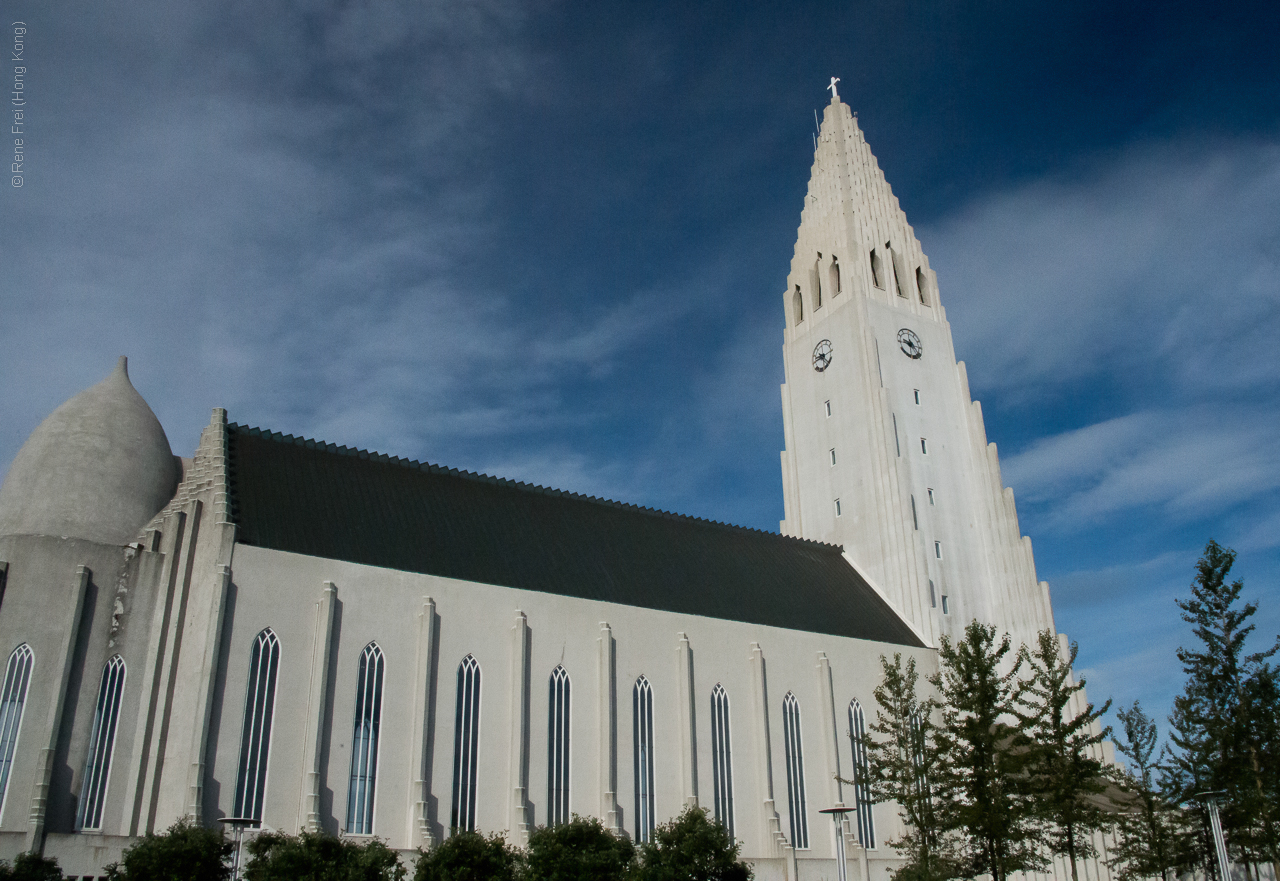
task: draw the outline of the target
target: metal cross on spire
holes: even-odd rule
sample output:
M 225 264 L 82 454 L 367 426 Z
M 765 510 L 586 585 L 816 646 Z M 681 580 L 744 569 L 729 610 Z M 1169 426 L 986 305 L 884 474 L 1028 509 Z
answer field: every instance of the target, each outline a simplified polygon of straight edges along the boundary
M 839 99 L 836 83 L 840 82 L 840 78 L 832 76 L 828 88 L 831 91 L 834 99 Z

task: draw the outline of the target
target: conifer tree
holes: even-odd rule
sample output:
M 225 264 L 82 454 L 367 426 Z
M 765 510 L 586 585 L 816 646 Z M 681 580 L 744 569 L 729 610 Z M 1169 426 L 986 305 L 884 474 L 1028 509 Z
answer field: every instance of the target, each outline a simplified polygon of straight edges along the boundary
M 1011 872 L 1038 868 L 1045 863 L 1039 853 L 1033 796 L 1029 780 L 1030 742 L 1016 725 L 1020 656 L 1007 661 L 1012 649 L 1007 634 L 997 641 L 995 628 L 973 620 L 966 629 L 964 640 L 954 644 L 944 636 L 939 651 L 941 670 L 930 679 L 939 693 L 942 710 L 936 737 L 937 746 L 946 761 L 940 764 L 935 786 L 938 817 L 942 828 L 956 830 L 962 838 L 961 876 L 968 877 L 989 873 L 994 881 L 1005 881 Z
M 905 829 L 903 837 L 888 842 L 906 858 L 906 863 L 894 873 L 894 881 L 940 881 L 954 876 L 956 865 L 950 837 L 941 831 L 934 806 L 932 780 L 938 775 L 941 756 L 936 743 L 935 727 L 936 701 L 917 696 L 918 675 L 914 658 L 908 658 L 905 665 L 899 652 L 891 661 L 881 655 L 883 679 L 874 692 L 877 708 L 875 718 L 861 742 L 866 751 L 869 774 L 867 785 L 875 802 L 896 801 Z M 852 786 L 854 781 L 841 781 Z
M 1077 859 L 1097 856 L 1092 834 L 1110 826 L 1110 814 L 1103 809 L 1100 797 L 1105 791 L 1107 779 L 1103 764 L 1092 755 L 1098 744 L 1110 736 L 1110 728 L 1100 728 L 1096 722 L 1110 707 L 1110 700 L 1097 710 L 1091 703 L 1078 710 L 1086 681 L 1073 682 L 1072 670 L 1079 648 L 1071 642 L 1067 658 L 1062 656 L 1057 639 L 1051 629 L 1039 632 L 1035 649 L 1022 648 L 1021 656 L 1030 673 L 1021 692 L 1019 720 L 1031 738 L 1029 770 L 1036 803 L 1036 812 L 1045 825 L 1045 839 L 1051 853 L 1068 858 L 1073 881 L 1078 881 Z
M 1239 860 L 1280 862 L 1280 843 L 1277 839 L 1278 812 L 1273 773 L 1268 770 L 1278 745 L 1275 739 L 1276 673 L 1266 660 L 1280 648 L 1280 641 L 1264 652 L 1246 654 L 1246 641 L 1255 626 L 1247 622 L 1257 611 L 1256 603 L 1240 603 L 1243 581 L 1227 582 L 1236 554 L 1211 539 L 1197 565 L 1189 599 L 1175 601 L 1200 645 L 1197 649 L 1179 648 L 1178 656 L 1188 680 L 1170 715 L 1172 747 L 1166 769 L 1171 799 L 1179 803 L 1194 803 L 1198 792 L 1223 791 L 1221 819 L 1229 846 Z M 1204 840 L 1189 843 L 1211 873 L 1216 873 L 1209 844 Z
M 1117 710 L 1116 715 L 1121 724 L 1121 737 L 1115 741 L 1116 747 L 1130 762 L 1130 769 L 1121 775 L 1120 782 L 1133 801 L 1118 812 L 1117 833 L 1108 862 L 1120 881 L 1135 881 L 1159 876 L 1163 881 L 1179 863 L 1175 850 L 1181 813 L 1171 808 L 1158 791 L 1155 775 L 1157 768 L 1155 753 L 1158 737 L 1157 727 L 1136 700 L 1130 708 Z

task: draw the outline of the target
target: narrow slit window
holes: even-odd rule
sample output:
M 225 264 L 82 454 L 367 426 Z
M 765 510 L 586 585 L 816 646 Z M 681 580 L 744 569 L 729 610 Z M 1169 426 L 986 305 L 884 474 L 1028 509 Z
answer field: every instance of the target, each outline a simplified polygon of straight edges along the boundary
M 3 686 L 0 690 L 0 811 L 2 811 L 18 738 L 33 665 L 33 653 L 28 644 L 23 643 L 12 652 L 8 661 Z
M 379 646 L 371 642 L 362 651 L 359 663 L 347 812 L 347 833 L 372 835 L 374 802 L 380 731 L 380 720 L 384 667 L 384 656 Z
M 875 839 L 871 796 L 869 783 L 870 779 L 869 766 L 865 745 L 866 730 L 864 713 L 858 701 L 854 698 L 849 704 L 849 719 L 853 759 L 856 823 L 859 841 L 864 849 L 875 849 Z
M 635 840 L 641 843 L 650 841 L 655 825 L 654 771 L 653 766 L 653 700 L 652 689 L 647 679 L 642 674 L 637 680 L 633 689 L 633 728 L 635 791 Z
M 836 463 L 836 452 L 834 448 L 829 450 L 830 459 L 830 463 L 833 467 Z
M 821 253 L 819 253 L 817 258 L 810 273 L 811 288 L 814 292 L 813 297 L 813 307 L 815 310 L 822 307 L 822 288 L 820 268 L 821 258 Z
M 451 828 L 463 831 L 475 831 L 478 772 L 478 762 L 481 668 L 474 657 L 469 654 L 459 663 L 457 674 L 457 692 L 455 718 L 455 734 Z
M 797 700 L 792 692 L 788 692 L 783 701 L 784 739 L 791 842 L 796 849 L 805 849 L 809 847 L 800 718 L 800 712 Z
M 934 506 L 935 504 L 935 497 L 933 488 L 927 488 L 929 505 Z
M 913 493 L 910 497 L 910 502 L 913 519 L 913 529 L 919 530 L 917 510 Z
M 842 514 L 841 502 L 839 498 L 838 498 L 834 500 L 835 514 L 839 518 Z
M 929 300 L 927 296 L 927 278 L 921 267 L 917 267 L 915 272 L 919 300 L 921 304 L 929 305 Z
M 900 267 L 900 259 L 896 252 L 886 246 L 890 259 L 890 269 L 893 273 L 895 288 L 898 296 L 905 299 L 907 295 L 903 288 Z
M 115 655 L 104 666 L 95 710 L 88 754 L 83 779 L 77 827 L 83 830 L 101 830 L 103 811 L 126 671 L 124 662 L 120 655 Z
M 235 800 L 235 816 L 250 818 L 261 823 L 265 792 L 279 658 L 279 642 L 273 631 L 269 627 L 256 636 L 251 649 Z
M 570 820 L 569 806 L 570 688 L 570 680 L 563 666 L 557 666 L 550 676 L 549 693 L 548 824 L 554 826 L 566 823 Z
M 882 270 L 882 262 L 875 248 L 869 252 L 869 260 L 873 283 L 876 288 L 884 289 Z
M 936 609 L 938 604 L 935 586 L 933 581 L 929 580 L 928 582 L 931 607 Z
M 733 793 L 729 715 L 729 704 L 726 691 L 718 682 L 711 694 L 711 728 L 713 769 L 714 817 L 725 829 L 732 840 L 734 836 Z
M 829 287 L 833 296 L 840 294 L 842 290 L 838 260 L 836 256 L 832 254 L 832 261 L 829 268 Z
M 920 445 L 922 454 L 928 455 L 927 444 L 927 440 L 923 436 L 920 440 Z
M 920 403 L 920 391 L 917 389 L 913 390 L 914 396 L 914 403 L 919 406 Z
M 942 550 L 940 541 L 934 541 L 935 557 L 938 559 L 942 559 Z
M 942 611 L 944 615 L 949 614 L 949 608 L 948 599 L 947 595 L 942 595 L 941 599 L 942 607 Z
M 825 416 L 830 417 L 832 413 L 830 399 L 824 402 L 825 412 Z
M 796 324 L 801 323 L 804 319 L 803 298 L 801 292 L 800 286 L 796 284 L 793 296 L 793 310 L 794 320 Z

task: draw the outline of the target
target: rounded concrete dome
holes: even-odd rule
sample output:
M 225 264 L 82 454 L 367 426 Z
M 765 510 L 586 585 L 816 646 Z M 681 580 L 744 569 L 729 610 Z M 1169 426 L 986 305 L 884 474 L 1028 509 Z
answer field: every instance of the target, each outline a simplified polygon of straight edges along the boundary
M 139 531 L 173 497 L 179 478 L 179 469 L 164 431 L 150 407 L 129 382 L 126 358 L 121 357 L 112 375 L 62 404 L 36 428 L 14 459 L 0 490 L 0 535 L 55 535 L 120 545 L 133 541 Z

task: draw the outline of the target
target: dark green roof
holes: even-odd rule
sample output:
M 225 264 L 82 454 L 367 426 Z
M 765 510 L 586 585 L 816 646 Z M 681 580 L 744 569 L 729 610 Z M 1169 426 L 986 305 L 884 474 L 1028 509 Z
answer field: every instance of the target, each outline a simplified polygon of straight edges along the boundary
M 229 426 L 229 465 L 232 509 L 239 542 L 260 547 L 401 570 L 628 605 L 913 646 L 922 645 L 912 631 L 844 559 L 836 546 L 708 521 L 234 425 Z

